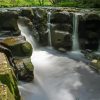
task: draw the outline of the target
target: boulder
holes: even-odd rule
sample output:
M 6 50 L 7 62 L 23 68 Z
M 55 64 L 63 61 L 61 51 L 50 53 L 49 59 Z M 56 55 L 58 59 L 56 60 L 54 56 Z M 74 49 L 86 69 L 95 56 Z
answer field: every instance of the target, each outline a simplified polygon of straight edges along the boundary
M 18 70 L 17 71 L 17 75 L 19 80 L 23 81 L 28 82 L 32 81 L 34 78 L 34 73 L 33 75 L 34 67 L 31 62 L 31 59 L 29 58 L 19 59 L 15 58 L 15 60 L 14 60 Z
M 22 36 L 18 37 L 8 37 L 1 40 L 2 44 L 7 47 L 7 48 L 11 50 L 13 56 L 22 57 L 28 57 L 26 56 L 30 57 L 32 54 L 32 47 L 30 43 L 26 41 L 24 37 Z
M 28 57 L 26 56 L 30 57 L 32 54 L 32 47 L 30 43 L 29 42 L 25 42 L 23 43 L 17 44 L 9 47 L 12 52 L 13 56 L 22 57 Z M 15 51 L 16 51 L 16 52 L 15 53 Z
M 97 50 L 98 48 L 100 36 L 99 32 L 100 34 L 100 27 L 99 29 L 100 23 L 100 15 L 96 13 L 89 13 L 87 14 L 87 13 L 80 17 L 79 19 L 79 26 L 78 30 L 79 36 L 79 40 L 81 49 L 86 49 Z
M 0 31 L 9 31 L 12 35 L 13 32 L 15 36 L 16 34 L 16 33 L 20 35 L 20 32 L 17 24 L 18 14 L 16 11 L 8 11 L 4 12 L 0 12 Z M 3 32 L 5 33 L 7 32 Z
M 72 14 L 66 11 L 60 10 L 56 11 L 58 10 L 56 10 L 52 12 L 50 18 L 50 24 L 51 22 L 50 29 L 51 37 L 52 45 L 53 47 L 59 50 L 60 48 L 65 50 L 71 50 L 72 46 L 72 30 L 73 32 L 72 27 Z
M 54 12 L 51 14 L 51 18 L 50 22 L 53 23 L 65 23 L 63 24 L 71 23 L 71 16 L 69 12 L 63 11 L 61 12 Z
M 8 88 L 10 92 L 12 95 L 8 95 L 10 96 L 7 98 L 11 97 L 10 100 L 12 97 L 12 100 L 21 100 L 21 96 L 20 98 L 18 87 L 17 84 L 17 80 L 13 71 L 12 66 L 11 67 L 4 53 L 0 53 L 0 83 L 5 84 Z M 2 100 L 6 100 L 8 99 L 4 99 Z
M 84 17 L 85 20 L 99 20 L 100 22 L 100 15 L 96 13 L 88 13 L 90 14 L 85 14 Z
M 47 28 L 48 28 L 47 23 L 48 19 L 47 18 L 47 13 L 45 9 L 44 9 L 36 8 L 38 9 L 33 9 L 34 16 L 33 17 L 33 24 L 35 27 L 35 28 L 37 31 L 39 35 L 39 44 L 44 46 L 48 45 L 48 41 L 47 43 L 48 39 L 48 37 Z
M 71 34 L 69 32 L 56 30 L 52 33 L 52 39 L 51 37 L 52 42 L 52 46 L 54 46 L 56 48 L 63 48 L 67 50 L 71 50 L 72 45 Z
M 33 20 L 33 16 L 34 16 L 33 12 L 31 8 L 27 8 L 25 9 L 21 9 L 20 14 L 19 12 L 19 16 L 27 17 L 28 18 L 32 21 Z

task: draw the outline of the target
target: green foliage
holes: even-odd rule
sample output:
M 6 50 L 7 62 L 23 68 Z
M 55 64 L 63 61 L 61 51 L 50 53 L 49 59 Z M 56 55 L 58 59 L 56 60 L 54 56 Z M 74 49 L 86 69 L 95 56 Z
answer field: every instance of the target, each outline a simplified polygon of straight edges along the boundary
M 57 4 L 61 2 L 63 0 L 48 0 L 53 4 Z
M 98 0 L 80 0 L 80 3 L 81 7 L 91 7 L 96 8 L 100 8 L 100 1 Z
M 100 1 L 98 0 L 0 0 L 0 7 L 9 7 L 20 6 L 18 7 L 23 6 L 55 6 L 70 7 L 89 7 L 100 8 Z
M 47 5 L 51 5 L 51 3 L 47 0 L 4 0 L 0 1 L 0 7 L 13 7 L 20 6 L 18 7 L 23 6 L 40 6 Z M 16 1 L 14 2 L 11 1 Z
M 60 4 L 59 2 L 57 6 L 68 7 L 78 7 L 78 3 L 76 2 L 61 2 Z

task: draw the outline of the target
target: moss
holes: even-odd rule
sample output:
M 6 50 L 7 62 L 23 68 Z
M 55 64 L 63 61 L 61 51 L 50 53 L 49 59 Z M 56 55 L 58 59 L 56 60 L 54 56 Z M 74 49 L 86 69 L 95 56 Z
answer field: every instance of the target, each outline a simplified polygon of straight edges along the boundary
M 34 69 L 34 67 L 30 59 L 29 58 L 27 59 L 23 59 L 23 62 L 26 67 L 27 65 L 27 68 L 28 70 L 33 71 Z
M 32 53 L 32 47 L 30 43 L 26 42 L 27 43 L 23 43 L 21 47 L 22 50 L 25 55 L 31 55 Z
M 29 82 L 33 80 L 34 78 L 34 67 L 31 62 L 31 59 L 29 58 L 26 58 L 22 59 L 15 59 L 14 62 L 15 62 L 17 67 L 19 71 L 18 72 L 18 78 L 19 80 Z
M 21 42 L 23 43 L 18 42 L 20 43 L 16 42 L 16 44 L 10 45 L 9 44 L 9 48 L 12 52 L 13 56 L 22 57 L 30 56 L 29 57 L 32 55 L 32 47 L 30 43 L 23 41 Z M 13 41 L 14 41 L 14 40 L 13 39 Z
M 8 85 L 0 84 L 0 100 L 15 100 L 14 96 L 12 94 L 7 86 Z
M 6 45 L 12 52 L 13 56 L 25 57 L 26 56 L 31 56 L 32 52 L 32 47 L 30 43 L 26 41 L 24 37 L 22 36 L 18 36 L 14 37 L 8 37 L 2 40 L 2 43 L 5 44 L 4 47 Z
M 3 61 L 0 63 L 0 79 L 1 83 L 6 85 L 6 87 L 7 85 L 9 89 L 13 96 L 14 96 L 15 100 L 20 100 L 19 89 L 18 91 L 17 82 L 15 75 L 8 62 L 6 58 L 7 57 L 3 55 L 5 54 L 0 54 L 1 57 L 2 55 L 2 59 L 0 59 L 1 60 Z

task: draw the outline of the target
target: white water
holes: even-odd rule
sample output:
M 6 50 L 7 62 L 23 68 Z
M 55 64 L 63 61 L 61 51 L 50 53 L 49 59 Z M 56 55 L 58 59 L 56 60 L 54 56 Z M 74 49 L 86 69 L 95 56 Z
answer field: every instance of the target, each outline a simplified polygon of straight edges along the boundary
M 21 23 L 19 20 L 18 25 L 18 26 L 21 32 L 21 35 L 25 37 L 28 42 L 32 45 L 33 50 L 35 50 L 39 47 L 38 46 L 33 36 L 32 37 L 33 32 L 31 30 L 28 26 L 27 24 L 23 23 L 25 19 L 24 17 L 20 19 L 23 21 Z
M 20 82 L 19 88 L 22 96 L 23 100 L 100 100 L 100 76 L 96 74 L 84 63 L 81 61 L 85 61 L 81 58 L 83 58 L 83 56 L 79 54 L 69 53 L 68 54 L 64 53 L 60 53 L 55 50 L 46 48 L 41 48 L 40 50 L 36 51 L 33 52 L 31 59 L 34 66 L 34 81 L 30 83 L 26 83 Z M 30 41 L 32 37 L 25 34 L 27 33 L 23 32 L 22 34 L 26 36 L 27 40 L 31 42 L 34 47 L 34 42 Z M 21 28 L 22 31 L 23 29 L 23 27 L 19 27 Z M 24 30 L 26 30 L 25 28 Z
M 52 47 L 51 35 L 50 26 L 50 22 L 51 12 L 48 12 L 48 24 L 47 22 L 48 26 L 48 35 L 49 45 Z
M 79 45 L 78 32 L 78 15 L 79 17 L 80 13 L 74 13 L 73 20 L 73 34 L 72 39 L 73 43 L 72 47 L 72 51 L 79 51 L 80 50 Z
M 81 60 L 80 58 L 76 61 L 72 59 L 65 54 L 59 53 L 57 51 L 46 48 L 41 48 L 41 50 L 33 52 L 31 59 L 33 64 L 34 64 L 35 69 L 34 70 L 35 78 L 33 82 L 31 83 L 23 83 L 21 82 L 19 87 L 21 92 L 22 97 L 23 95 L 23 100 L 100 100 L 100 76 L 96 74 L 84 63 L 79 60 Z M 79 57 L 81 55 L 75 55 L 75 57 Z

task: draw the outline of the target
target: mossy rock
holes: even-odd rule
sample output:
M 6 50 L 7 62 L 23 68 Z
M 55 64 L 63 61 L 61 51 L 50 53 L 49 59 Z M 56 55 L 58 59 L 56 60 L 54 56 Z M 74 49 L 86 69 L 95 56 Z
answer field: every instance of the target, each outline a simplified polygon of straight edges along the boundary
M 5 30 L 18 31 L 19 29 L 17 23 L 18 15 L 16 11 L 6 11 L 4 12 L 0 12 L 0 30 Z
M 11 51 L 14 57 L 15 56 L 20 57 L 24 57 L 29 56 L 29 58 L 32 54 L 32 47 L 30 43 L 26 41 L 25 37 L 21 36 L 16 36 L 18 37 L 8 37 L 1 40 L 3 46 L 6 47 L 11 50 Z
M 60 11 L 56 11 L 52 13 L 50 22 L 52 23 L 56 23 L 57 25 L 57 23 L 62 24 L 66 24 L 64 23 L 68 24 L 71 23 L 71 17 L 70 13 L 65 11 L 59 12 Z
M 0 53 L 0 81 L 1 83 L 6 85 L 9 89 L 13 96 L 14 96 L 15 100 L 21 100 L 19 93 L 19 91 L 17 85 L 17 80 L 13 71 L 13 70 L 10 65 L 6 57 L 3 53 Z
M 28 42 L 24 43 L 23 43 L 21 47 L 22 50 L 25 55 L 27 54 L 30 55 L 32 54 L 32 47 L 30 43 Z
M 37 8 L 38 9 L 33 9 L 34 17 L 33 15 L 33 19 L 32 23 L 33 21 L 33 26 L 34 26 L 36 30 L 39 35 L 39 37 L 38 41 L 40 44 L 46 46 L 44 45 L 48 45 L 47 40 L 48 40 L 47 31 L 47 13 L 45 9 Z
M 13 46 L 10 46 L 9 48 L 12 52 L 13 56 L 18 57 L 30 57 L 32 54 L 32 47 L 30 43 L 28 42 L 23 42 L 25 43 L 20 43 Z
M 23 59 L 15 59 L 15 63 L 17 67 L 18 71 L 17 74 L 18 72 L 18 78 L 19 80 L 29 82 L 33 80 L 34 78 L 34 67 L 32 63 L 30 58 L 25 58 Z
M 21 16 L 27 17 L 32 20 L 33 20 L 33 14 L 34 16 L 32 9 L 31 8 L 29 9 L 22 9 L 20 13 L 18 14 Z
M 8 86 L 4 84 L 0 84 L 0 100 L 16 100 L 13 95 L 10 91 L 8 87 L 6 87 Z

